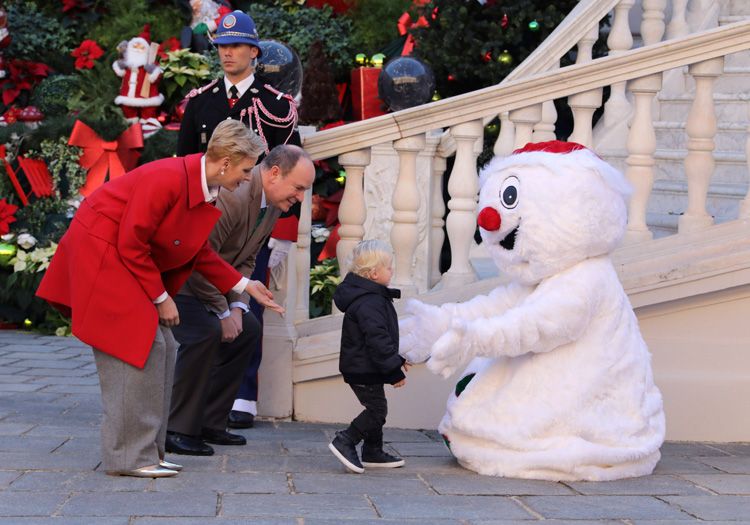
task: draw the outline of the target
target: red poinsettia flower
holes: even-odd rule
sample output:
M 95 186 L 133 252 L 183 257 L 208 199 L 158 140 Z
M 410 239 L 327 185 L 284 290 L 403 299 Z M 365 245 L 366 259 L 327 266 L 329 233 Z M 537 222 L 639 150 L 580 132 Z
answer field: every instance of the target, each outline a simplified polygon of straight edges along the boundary
M 13 59 L 5 63 L 7 71 L 6 77 L 0 80 L 0 89 L 2 92 L 2 101 L 4 105 L 8 106 L 20 95 L 21 91 L 29 91 L 45 77 L 49 74 L 50 69 L 47 65 L 37 62 Z
M 0 236 L 9 233 L 10 229 L 10 223 L 15 222 L 17 218 L 13 217 L 18 208 L 17 206 L 7 203 L 6 199 L 0 199 Z
M 158 49 L 157 54 L 160 59 L 167 59 L 167 52 L 173 51 L 181 49 L 181 45 L 179 40 L 174 37 L 170 37 L 161 43 Z
M 94 40 L 87 39 L 82 42 L 80 46 L 71 52 L 71 55 L 76 58 L 75 65 L 76 69 L 91 69 L 94 65 L 94 61 L 102 56 L 104 52 Z
M 67 11 L 81 7 L 80 4 L 79 0 L 62 0 L 63 8 L 63 12 L 67 12 Z

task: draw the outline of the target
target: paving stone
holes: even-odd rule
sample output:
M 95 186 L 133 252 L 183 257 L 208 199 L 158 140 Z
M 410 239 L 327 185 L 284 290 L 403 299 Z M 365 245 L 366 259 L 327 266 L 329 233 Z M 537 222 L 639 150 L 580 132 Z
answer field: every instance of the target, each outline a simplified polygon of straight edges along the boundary
M 745 523 L 750 523 L 750 497 L 746 496 L 711 495 L 707 496 L 669 496 L 662 498 L 666 501 L 682 509 L 691 515 L 704 520 L 739 520 Z
M 400 443 L 389 443 L 396 450 L 398 454 L 404 457 L 412 457 L 416 456 L 429 457 L 453 457 L 448 449 L 442 442 L 412 443 Z
M 353 520 L 334 520 L 326 519 L 306 518 L 303 525 L 460 525 L 468 523 L 466 521 L 454 519 L 437 519 L 433 518 L 427 519 L 406 519 L 402 518 L 393 520 L 389 519 Z M 530 525 L 530 522 L 524 521 L 526 525 Z
M 382 517 L 391 519 L 404 518 L 414 518 L 425 519 L 429 518 L 450 519 L 493 519 L 499 516 L 509 519 L 533 519 L 532 515 L 525 510 L 519 503 L 507 497 L 462 496 L 447 496 L 375 495 L 370 498 Z
M 539 522 L 535 521 L 530 522 L 526 520 L 472 520 L 468 523 L 471 525 L 531 525 L 535 523 L 540 523 L 544 525 L 623 525 L 624 521 L 622 520 L 559 520 L 553 519 Z M 661 524 L 666 522 L 659 521 L 657 523 Z
M 369 502 L 364 496 L 338 495 L 313 495 L 300 494 L 296 495 L 225 495 L 222 500 L 221 516 L 226 517 L 244 517 L 253 518 L 252 523 L 255 523 L 255 518 L 279 518 L 284 517 L 352 519 L 358 520 L 376 518 L 377 514 Z
M 40 453 L 49 453 L 63 444 L 66 438 L 58 437 L 26 436 L 21 437 L 15 436 L 0 436 L 0 452 L 12 452 L 37 451 Z
M 65 499 L 65 495 L 57 493 L 42 493 L 44 492 L 35 493 L 33 498 L 28 497 L 28 495 L 18 492 L 11 492 L 7 490 L 0 492 L 0 516 L 48 516 L 52 514 Z
M 162 492 L 182 492 L 187 494 L 202 492 L 216 492 L 225 494 L 289 494 L 289 488 L 286 473 L 238 473 L 204 472 L 188 470 L 184 470 L 168 483 L 158 483 L 151 490 Z
M 27 432 L 27 435 L 32 436 L 54 436 L 77 437 L 100 437 L 100 432 L 99 425 L 93 426 L 87 426 L 83 427 L 79 426 L 38 425 Z M 26 425 L 27 427 L 31 427 L 30 425 Z
M 430 442 L 437 441 L 426 432 L 418 430 L 408 430 L 402 429 L 384 428 L 384 441 L 389 443 L 396 442 L 406 443 L 409 442 Z M 440 438 L 438 442 L 442 443 L 442 438 Z
M 129 525 L 129 517 L 114 518 L 116 517 L 99 518 L 85 517 L 87 518 L 71 517 L 57 517 L 33 518 L 2 518 L 2 525 Z
M 162 484 L 166 484 L 167 480 L 161 479 L 139 478 L 127 476 L 110 476 L 105 474 L 100 471 L 87 471 L 78 473 L 65 482 L 64 490 L 71 492 L 94 492 L 98 493 L 121 492 L 143 492 L 149 490 L 153 490 L 155 486 Z M 175 480 L 169 480 L 169 484 Z
M 687 457 L 706 456 L 724 456 L 729 454 L 713 444 L 709 444 L 690 442 L 668 442 L 663 444 L 660 449 L 662 456 L 683 456 Z
M 15 365 L 19 360 L 18 358 L 6 358 L 5 356 L 1 356 L 3 357 L 0 357 L 0 367 L 3 367 L 3 369 L 6 367 Z
M 27 360 L 60 361 L 61 359 L 60 355 L 51 352 L 42 348 L 31 347 L 24 351 L 12 351 L 4 353 L 1 358 L 5 359 L 14 358 L 18 360 Z M 41 366 L 46 366 L 49 364 L 47 363 Z
M 130 521 L 131 525 L 203 525 L 207 522 L 206 518 L 164 518 L 138 517 Z M 254 518 L 251 525 L 299 525 L 300 521 L 296 518 L 267 518 L 262 519 Z M 226 518 L 218 517 L 210 520 L 211 525 L 248 525 L 248 520 L 241 518 Z M 306 525 L 311 522 L 305 520 Z
M 744 457 L 727 457 L 705 458 L 699 458 L 701 462 L 711 466 L 721 471 L 731 474 L 750 474 L 750 456 Z
M 718 473 L 717 469 L 693 458 L 667 456 L 662 458 L 656 466 L 654 470 L 654 474 L 681 474 L 704 473 L 709 474 L 714 473 Z
M 635 525 L 695 525 L 699 524 L 710 525 L 738 525 L 743 524 L 746 522 L 732 521 L 715 521 L 705 522 L 697 519 L 681 520 L 628 520 L 624 523 Z M 549 522 L 544 522 L 545 525 Z
M 43 388 L 43 385 L 36 384 L 16 383 L 0 383 L 0 392 L 24 392 L 37 391 Z
M 566 484 L 581 494 L 590 495 L 687 495 L 693 494 L 705 496 L 705 492 L 692 483 L 672 476 L 658 475 L 651 475 L 642 477 L 602 482 L 571 482 Z
M 17 383 L 30 382 L 31 378 L 23 376 L 21 377 L 15 374 L 12 375 L 8 374 L 0 374 L 0 383 Z M 4 371 L 4 366 L 3 369 Z
M 263 441 L 249 440 L 246 445 L 234 448 L 232 455 L 237 456 L 273 455 L 282 455 L 287 453 L 284 448 L 281 442 L 275 441 Z M 244 435 L 244 433 L 235 429 L 230 429 L 232 433 Z
M 681 519 L 690 517 L 675 508 L 656 498 L 641 496 L 530 496 L 521 498 L 531 509 L 545 518 L 572 519 L 624 519 L 628 518 L 671 519 Z M 698 496 L 688 496 L 693 499 Z
M 22 473 L 18 471 L 0 471 L 0 489 L 8 487 L 12 482 L 20 477 Z
M 53 385 L 45 386 L 42 391 L 46 392 L 73 393 L 99 393 L 100 391 L 98 384 L 94 385 L 76 385 L 57 384 Z
M 303 474 L 295 473 L 292 477 L 293 485 L 296 493 L 317 494 L 400 494 L 429 495 L 434 493 L 416 476 L 403 476 L 394 478 L 385 483 L 382 478 L 369 476 L 370 469 L 366 469 L 366 473 L 362 475 L 356 475 L 348 473 L 332 474 L 317 473 L 313 474 Z
M 712 443 L 711 446 L 719 449 L 728 453 L 732 455 L 743 456 L 750 456 L 750 443 Z
M 24 382 L 51 385 L 92 385 L 97 387 L 97 392 L 91 392 L 91 394 L 99 394 L 99 384 L 97 375 L 91 376 L 48 376 L 30 377 Z M 18 379 L 16 376 L 16 382 Z
M 297 456 L 308 456 L 312 455 L 325 456 L 330 455 L 331 453 L 328 447 L 328 442 L 310 443 L 296 440 L 294 441 L 284 441 L 281 445 L 286 454 Z
M 92 470 L 99 463 L 98 454 L 86 456 L 80 455 L 41 454 L 37 451 L 30 450 L 22 453 L 14 452 L 0 452 L 0 465 L 3 469 L 46 470 Z
M 750 495 L 750 475 L 719 474 L 713 475 L 704 475 L 694 474 L 682 476 L 690 481 L 720 494 L 729 495 Z
M 436 492 L 442 495 L 499 495 L 503 496 L 522 495 L 571 495 L 575 492 L 562 484 L 553 482 L 530 480 L 525 480 L 487 476 L 482 476 L 474 473 L 470 476 L 438 474 L 426 474 L 422 477 Z
M 28 432 L 35 426 L 32 424 L 8 423 L 3 420 L 0 424 L 0 436 L 18 436 Z M 2 466 L 0 464 L 0 469 Z
M 75 494 L 63 505 L 59 512 L 64 516 L 172 516 L 176 517 L 187 516 L 201 516 L 212 517 L 216 515 L 217 497 L 214 493 L 180 494 L 125 492 L 98 492 L 94 493 Z M 167 483 L 168 479 L 158 480 Z
M 65 359 L 48 359 L 24 360 L 20 361 L 13 366 L 21 367 L 53 369 L 75 369 L 82 368 L 81 363 Z
M 54 452 L 57 454 L 91 454 L 98 455 L 100 452 L 100 442 L 99 435 L 95 437 L 66 437 L 61 445 Z
M 306 472 L 339 473 L 345 468 L 331 453 L 329 456 L 246 456 L 228 457 L 226 469 L 230 472 Z
M 83 377 L 91 375 L 91 371 L 80 366 L 74 369 L 62 368 L 37 368 L 19 367 L 17 371 L 20 375 L 41 376 L 72 376 Z

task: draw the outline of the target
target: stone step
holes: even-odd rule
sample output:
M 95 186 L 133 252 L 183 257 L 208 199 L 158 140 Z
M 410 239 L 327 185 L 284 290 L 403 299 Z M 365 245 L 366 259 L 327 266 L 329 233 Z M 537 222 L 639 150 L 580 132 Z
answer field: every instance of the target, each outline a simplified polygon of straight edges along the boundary
M 714 104 L 717 120 L 721 122 L 750 124 L 750 97 L 746 94 L 739 95 L 735 94 L 716 93 L 714 96 Z M 693 103 L 694 93 L 690 93 L 678 97 L 666 98 L 659 97 L 660 121 L 682 122 L 686 121 L 691 107 Z
M 740 15 L 750 16 L 750 2 L 747 0 L 729 0 L 722 3 L 720 11 L 722 15 L 725 13 L 732 16 L 742 16 Z
M 688 202 L 687 195 L 687 181 L 655 180 L 647 207 L 647 213 L 654 224 L 676 226 L 678 217 L 687 209 Z M 706 209 L 709 214 L 714 217 L 716 223 L 721 223 L 738 218 L 740 204 L 747 194 L 747 184 L 734 184 L 712 183 L 709 188 L 706 204 Z
M 744 94 L 748 92 L 748 86 L 750 86 L 750 67 L 731 67 L 725 65 L 724 73 L 716 78 L 714 82 L 714 93 L 737 94 Z M 686 72 L 685 85 L 686 92 L 694 92 L 695 88 L 695 83 L 693 77 Z
M 734 122 L 727 122 L 720 119 L 714 139 L 715 147 L 715 152 L 740 152 L 744 153 L 748 136 L 748 127 L 750 121 Z M 688 137 L 685 128 L 685 122 L 663 121 L 658 121 L 653 124 L 656 135 L 656 142 L 661 149 L 687 150 Z

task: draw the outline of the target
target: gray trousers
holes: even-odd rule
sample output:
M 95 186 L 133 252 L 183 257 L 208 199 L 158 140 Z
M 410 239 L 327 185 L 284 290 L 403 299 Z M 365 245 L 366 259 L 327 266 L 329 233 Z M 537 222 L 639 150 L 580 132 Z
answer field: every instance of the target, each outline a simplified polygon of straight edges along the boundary
M 145 367 L 141 370 L 118 359 L 95 349 L 94 354 L 102 394 L 103 416 L 101 431 L 102 467 L 106 471 L 131 470 L 156 464 L 164 457 L 166 432 L 174 372 L 174 367 L 177 345 L 170 329 L 159 325 Z

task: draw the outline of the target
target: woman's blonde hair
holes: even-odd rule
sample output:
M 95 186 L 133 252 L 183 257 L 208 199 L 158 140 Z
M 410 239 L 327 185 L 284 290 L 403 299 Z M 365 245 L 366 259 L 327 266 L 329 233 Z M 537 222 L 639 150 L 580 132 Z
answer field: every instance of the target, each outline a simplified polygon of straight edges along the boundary
M 206 155 L 213 160 L 218 160 L 224 157 L 229 157 L 231 163 L 235 164 L 247 158 L 258 158 L 265 150 L 265 145 L 263 141 L 260 137 L 239 121 L 231 119 L 225 119 L 215 129 L 208 144 Z
M 359 242 L 352 251 L 349 268 L 350 271 L 362 277 L 368 278 L 371 271 L 380 266 L 385 266 L 390 264 L 392 260 L 392 250 L 389 244 L 381 240 L 373 239 Z

